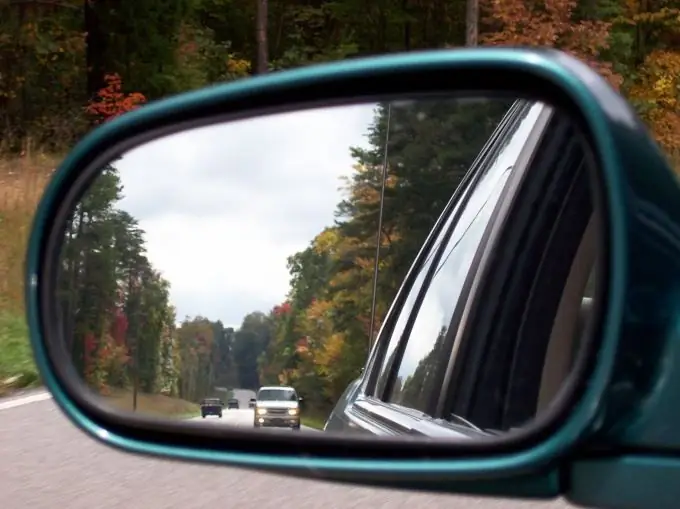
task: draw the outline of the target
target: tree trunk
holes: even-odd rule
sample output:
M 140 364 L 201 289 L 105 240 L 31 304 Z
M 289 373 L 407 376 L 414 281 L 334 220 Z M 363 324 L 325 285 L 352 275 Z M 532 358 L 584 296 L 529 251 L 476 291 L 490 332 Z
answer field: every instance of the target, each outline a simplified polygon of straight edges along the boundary
M 478 45 L 479 0 L 466 0 L 466 38 L 465 45 L 469 47 L 474 47 Z
M 99 4 L 95 7 L 94 0 L 84 0 L 84 30 L 86 34 L 86 63 L 87 91 L 90 99 L 94 98 L 99 90 L 105 86 L 104 76 L 107 70 L 105 67 L 105 56 L 107 39 L 106 30 L 101 25 L 98 13 L 98 9 L 103 9 L 106 7 Z
M 268 8 L 268 0 L 257 0 L 256 31 L 257 57 L 255 74 L 265 74 L 268 70 L 268 43 L 267 30 Z

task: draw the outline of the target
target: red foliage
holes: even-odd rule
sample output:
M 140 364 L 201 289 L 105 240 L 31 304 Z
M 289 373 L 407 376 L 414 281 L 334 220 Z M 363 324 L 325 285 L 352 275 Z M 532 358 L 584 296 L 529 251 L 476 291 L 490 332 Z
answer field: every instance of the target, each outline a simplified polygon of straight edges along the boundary
M 93 333 L 92 332 L 88 332 L 85 336 L 84 344 L 85 350 L 86 355 L 91 355 L 94 350 L 96 347 L 96 339 Z
M 273 311 L 276 316 L 280 316 L 284 315 L 289 314 L 291 310 L 291 306 L 289 302 L 288 303 L 287 301 L 280 305 L 274 306 Z
M 121 309 L 116 309 L 113 323 L 111 329 L 111 335 L 114 340 L 116 345 L 121 346 L 126 345 L 126 333 L 128 326 L 128 322 L 127 318 Z
M 118 74 L 107 74 L 104 79 L 107 85 L 97 93 L 97 98 L 86 107 L 86 112 L 96 118 L 97 123 L 104 122 L 137 108 L 141 105 L 146 102 L 146 98 L 140 93 L 131 93 L 127 94 L 122 91 L 122 80 Z

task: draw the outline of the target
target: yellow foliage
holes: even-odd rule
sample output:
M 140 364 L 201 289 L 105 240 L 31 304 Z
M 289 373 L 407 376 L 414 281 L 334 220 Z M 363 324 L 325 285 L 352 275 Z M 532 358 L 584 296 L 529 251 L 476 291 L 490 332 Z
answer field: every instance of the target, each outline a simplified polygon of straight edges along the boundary
M 379 202 L 380 198 L 380 190 L 371 185 L 366 184 L 361 186 L 357 186 L 354 195 L 361 201 L 365 203 L 375 203 Z
M 630 88 L 630 97 L 647 107 L 643 109 L 642 116 L 647 122 L 656 139 L 663 148 L 674 158 L 680 154 L 680 51 L 672 51 L 658 50 L 649 54 L 639 70 L 639 77 L 635 85 Z
M 314 361 L 319 370 L 322 374 L 329 374 L 332 369 L 333 365 L 341 360 L 341 355 L 345 342 L 345 336 L 341 333 L 335 333 L 326 338 L 315 357 Z
M 373 271 L 374 265 L 375 264 L 374 259 L 371 259 L 363 257 L 359 257 L 355 259 L 355 265 L 361 269 Z
M 322 254 L 327 253 L 332 255 L 339 242 L 339 235 L 336 228 L 327 228 L 322 232 L 316 236 L 313 242 L 313 248 L 317 254 Z
M 234 58 L 229 58 L 227 61 L 227 68 L 228 72 L 236 76 L 242 77 L 250 74 L 251 69 L 251 65 L 250 61 L 244 59 Z

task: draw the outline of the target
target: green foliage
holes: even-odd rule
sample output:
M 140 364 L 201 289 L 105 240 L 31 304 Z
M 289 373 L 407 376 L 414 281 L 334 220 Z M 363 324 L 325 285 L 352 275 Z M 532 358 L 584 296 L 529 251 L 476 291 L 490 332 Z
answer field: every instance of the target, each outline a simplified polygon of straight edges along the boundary
M 69 0 L 60 4 L 13 2 L 0 4 L 0 121 L 3 144 L 0 149 L 19 151 L 29 141 L 54 151 L 67 148 L 90 127 L 82 112 L 95 91 L 102 87 L 105 74 L 118 73 L 128 90 L 140 93 L 151 100 L 217 82 L 248 76 L 255 60 L 255 3 L 232 0 L 158 0 L 77 2 Z M 363 55 L 409 50 L 461 46 L 465 40 L 465 0 L 429 0 L 425 2 L 342 0 L 269 0 L 268 37 L 271 71 Z M 575 2 L 571 16 L 541 17 L 542 7 L 523 0 L 509 0 L 494 6 L 482 3 L 481 38 L 508 44 L 522 22 L 531 28 L 524 36 L 533 37 L 533 32 L 550 33 L 549 27 L 563 34 L 577 34 L 565 38 L 564 45 L 580 41 L 579 30 L 595 27 L 606 43 L 583 51 L 600 61 L 612 63 L 615 72 L 625 77 L 624 91 L 637 80 L 637 69 L 651 52 L 677 44 L 677 8 L 668 0 L 648 2 L 605 0 L 594 2 Z M 533 21 L 516 19 L 521 12 L 537 14 Z M 502 25 L 505 32 L 494 33 Z M 546 7 L 556 0 L 545 0 Z
M 35 385 L 39 382 L 39 375 L 36 368 L 28 340 L 28 329 L 23 316 L 6 313 L 0 313 L 0 359 L 0 396 L 4 392 L 13 389 Z
M 152 267 L 145 255 L 144 233 L 129 214 L 116 208 L 116 202 L 122 198 L 122 187 L 114 167 L 107 167 L 75 209 L 69 222 L 62 249 L 58 279 L 58 297 L 61 305 L 66 345 L 80 374 L 96 391 L 105 392 L 111 387 L 124 387 L 131 385 L 144 392 L 156 392 L 162 387 L 172 387 L 174 381 L 166 379 L 172 374 L 172 356 L 174 312 L 169 302 L 169 284 Z

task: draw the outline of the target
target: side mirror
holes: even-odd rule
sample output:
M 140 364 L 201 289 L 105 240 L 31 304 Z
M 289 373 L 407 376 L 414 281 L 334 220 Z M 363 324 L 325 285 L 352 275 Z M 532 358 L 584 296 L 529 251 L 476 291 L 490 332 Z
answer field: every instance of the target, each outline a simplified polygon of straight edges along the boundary
M 663 455 L 666 466 L 680 459 L 678 395 L 680 391 L 677 291 L 680 286 L 680 190 L 670 167 L 628 103 L 593 70 L 565 53 L 549 50 L 479 48 L 390 55 L 314 66 L 223 84 L 157 101 L 108 122 L 87 135 L 58 167 L 36 211 L 26 263 L 26 304 L 32 344 L 41 376 L 62 410 L 90 436 L 122 450 L 370 485 L 549 499 L 563 493 L 577 505 L 644 507 L 644 498 L 632 500 L 628 482 L 647 478 L 641 465 Z M 173 407 L 195 412 L 195 402 L 217 381 L 275 391 L 290 383 L 315 396 L 301 417 L 287 401 L 275 401 L 238 426 L 149 414 L 115 405 L 101 380 L 123 395 L 135 379 L 141 392 L 165 389 Z M 176 317 L 189 314 L 180 303 L 219 301 L 235 308 L 286 294 L 289 300 L 269 309 L 245 311 L 228 347 L 205 339 L 234 316 L 197 316 L 176 327 Z M 167 254 L 192 253 L 192 280 L 221 280 L 203 300 L 186 298 L 186 271 Z M 220 238 L 246 238 L 249 242 L 232 242 L 228 250 L 194 248 Z M 380 324 L 377 340 L 370 346 L 360 339 L 370 323 Z M 173 363 L 174 355 L 182 358 L 175 371 L 156 369 Z M 286 427 L 295 433 L 273 433 L 270 427 Z M 123 340 L 115 324 L 128 324 Z M 376 266 L 382 279 L 373 287 Z M 294 253 L 284 246 L 307 246 Z M 336 195 L 341 176 L 347 185 Z M 155 316 L 152 324 L 134 319 Z

